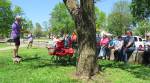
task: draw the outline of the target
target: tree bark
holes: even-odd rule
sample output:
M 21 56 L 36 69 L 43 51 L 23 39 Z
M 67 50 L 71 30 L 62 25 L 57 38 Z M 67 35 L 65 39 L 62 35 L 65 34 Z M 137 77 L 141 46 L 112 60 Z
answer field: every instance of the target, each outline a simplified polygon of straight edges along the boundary
M 98 71 L 98 66 L 96 62 L 97 62 L 96 55 L 96 30 L 95 19 L 94 4 L 94 0 L 80 0 L 80 4 L 76 2 L 78 1 L 76 0 L 63 0 L 67 8 L 72 16 L 74 21 L 76 25 L 76 29 L 78 38 L 78 43 L 79 49 L 78 47 L 79 53 L 78 51 L 79 57 L 79 61 L 77 67 L 77 75 L 78 75 L 83 78 L 89 78 L 93 75 L 95 75 Z

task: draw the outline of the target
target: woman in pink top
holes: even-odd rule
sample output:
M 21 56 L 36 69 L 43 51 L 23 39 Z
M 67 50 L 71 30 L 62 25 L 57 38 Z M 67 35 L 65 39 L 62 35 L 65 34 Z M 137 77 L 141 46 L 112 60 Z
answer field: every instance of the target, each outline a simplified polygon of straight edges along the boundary
M 104 37 L 101 39 L 100 44 L 102 46 L 107 46 L 109 41 L 109 39 L 105 34 Z
M 105 34 L 102 39 L 101 38 L 100 45 L 101 47 L 100 52 L 98 56 L 99 57 L 103 57 L 101 58 L 105 57 L 106 59 L 107 48 L 109 41 L 109 39 L 107 35 Z

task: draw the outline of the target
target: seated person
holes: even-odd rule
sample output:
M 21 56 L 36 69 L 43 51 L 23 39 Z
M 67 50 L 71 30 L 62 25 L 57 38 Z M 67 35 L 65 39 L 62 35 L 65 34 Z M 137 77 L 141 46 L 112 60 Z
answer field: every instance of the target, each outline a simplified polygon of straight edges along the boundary
M 118 61 L 122 61 L 123 59 L 122 53 L 122 49 L 124 42 L 121 36 L 118 36 L 118 37 L 115 48 L 115 53 Z
M 135 40 L 134 42 L 134 37 L 132 37 L 132 32 L 131 31 L 127 31 L 126 33 L 126 37 L 124 39 L 123 52 L 124 62 L 127 63 L 129 56 L 128 58 L 129 55 L 128 54 L 133 52 L 135 49 L 135 42 L 134 44 Z
M 115 52 L 115 48 L 117 40 L 112 37 L 111 38 L 111 39 L 108 45 L 109 51 L 110 53 L 109 58 L 110 60 L 114 60 L 115 58 L 114 54 Z

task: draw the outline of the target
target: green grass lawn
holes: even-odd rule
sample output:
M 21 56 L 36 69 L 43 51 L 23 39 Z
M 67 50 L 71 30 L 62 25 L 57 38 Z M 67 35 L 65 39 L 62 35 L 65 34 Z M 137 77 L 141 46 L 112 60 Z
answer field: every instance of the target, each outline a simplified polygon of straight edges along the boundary
M 3 48 L 9 46 L 5 43 L 0 43 L 0 48 Z
M 82 81 L 80 80 L 75 79 L 72 77 L 72 73 L 76 70 L 75 66 L 70 66 L 72 65 L 65 66 L 57 65 L 51 62 L 51 57 L 49 56 L 48 55 L 47 51 L 44 47 L 43 49 L 37 48 L 27 49 L 23 48 L 19 50 L 21 56 L 23 56 L 24 60 L 19 64 L 13 64 L 11 57 L 12 57 L 12 52 L 11 50 L 7 51 L 0 51 L 0 83 L 82 83 Z M 118 63 L 110 61 L 109 61 L 102 60 L 98 62 L 100 63 L 102 67 L 102 71 L 100 74 L 101 77 L 96 79 L 95 81 L 91 81 L 89 82 L 96 83 L 102 83 L 101 80 L 104 80 L 104 83 L 150 83 L 150 68 L 140 65 L 134 65 L 124 66 L 123 63 Z

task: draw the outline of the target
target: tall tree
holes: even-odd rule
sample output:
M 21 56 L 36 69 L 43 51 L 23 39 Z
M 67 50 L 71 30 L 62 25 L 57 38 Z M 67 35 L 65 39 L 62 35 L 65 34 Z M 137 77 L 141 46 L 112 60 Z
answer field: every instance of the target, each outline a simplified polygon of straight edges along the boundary
M 53 10 L 51 14 L 50 22 L 51 26 L 52 32 L 58 33 L 62 31 L 66 33 L 73 32 L 73 31 L 75 27 L 75 25 L 68 11 L 67 10 L 67 9 L 63 3 L 60 3 L 56 5 Z
M 138 25 L 134 30 L 134 33 L 137 35 L 145 36 L 145 32 L 146 33 L 150 32 L 150 22 L 147 20 L 142 20 L 144 21 L 140 21 L 139 20 Z
M 67 9 L 63 3 L 60 3 L 56 5 L 53 10 L 51 14 L 50 22 L 52 31 L 57 33 L 61 31 L 65 32 L 66 33 L 70 32 L 68 33 L 70 33 L 74 31 L 75 27 L 75 25 L 71 17 L 71 16 L 67 10 Z M 96 28 L 99 29 L 104 26 L 106 20 L 106 16 L 104 12 L 100 11 L 98 7 L 95 7 L 96 19 Z
M 136 27 L 134 32 L 138 35 L 143 35 L 143 37 L 145 33 L 149 31 L 150 31 L 149 28 L 150 30 L 149 25 L 150 27 L 150 20 L 149 22 L 150 18 L 149 20 L 150 16 L 150 0 L 132 0 L 132 3 L 130 7 L 132 12 L 132 14 L 135 20 L 134 21 L 137 26 Z
M 44 21 L 43 24 L 45 31 L 49 31 L 49 25 L 47 21 Z
M 30 30 L 31 32 L 34 27 L 33 26 L 32 20 L 28 20 L 27 23 L 29 32 Z
M 41 37 L 42 35 L 42 28 L 40 24 L 39 23 L 35 23 L 37 24 L 34 26 L 36 26 L 34 30 L 34 35 L 37 37 Z
M 99 30 L 100 28 L 104 28 L 106 23 L 106 17 L 105 13 L 101 11 L 98 7 L 95 7 L 96 21 L 96 29 Z
M 43 24 L 44 29 L 45 33 L 45 35 L 48 35 L 50 39 L 50 33 L 51 35 L 50 28 L 50 27 L 47 21 L 44 21 Z
M 81 1 L 75 0 L 63 0 L 74 21 L 75 23 L 76 30 L 78 37 L 78 43 L 79 49 L 78 47 L 79 53 L 79 61 L 77 67 L 77 75 L 81 76 L 83 78 L 89 78 L 97 72 L 99 72 L 94 70 L 98 70 L 98 67 L 96 61 L 97 61 L 96 56 L 96 33 L 95 14 L 94 0 L 79 0 Z
M 131 9 L 132 13 L 136 20 L 136 21 L 148 19 L 150 16 L 150 0 L 132 0 Z
M 12 28 L 10 28 L 13 21 L 13 14 L 11 8 L 11 2 L 8 0 L 0 0 L 0 35 L 5 36 L 9 36 L 10 30 Z
M 115 35 L 122 35 L 129 27 L 132 23 L 133 18 L 132 20 L 132 14 L 131 16 L 130 11 L 129 4 L 130 6 L 129 2 L 128 2 L 125 0 L 121 0 L 117 2 L 116 2 L 113 7 L 112 13 L 108 16 L 108 30 Z
M 13 8 L 13 12 L 14 16 L 20 15 L 19 16 L 25 15 L 24 14 L 24 12 L 20 6 L 15 5 L 14 10 Z

